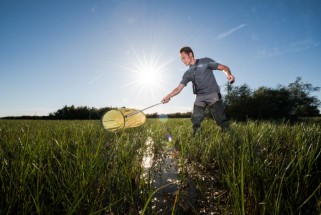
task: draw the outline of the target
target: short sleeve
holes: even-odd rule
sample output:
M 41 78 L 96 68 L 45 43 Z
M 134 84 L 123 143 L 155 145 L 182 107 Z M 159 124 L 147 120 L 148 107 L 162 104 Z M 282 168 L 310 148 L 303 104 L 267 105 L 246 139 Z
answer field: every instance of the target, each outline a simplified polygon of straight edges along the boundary
M 188 76 L 188 72 L 185 72 L 180 83 L 181 84 L 185 85 L 186 86 L 190 80 Z
M 219 63 L 209 58 L 207 59 L 208 61 L 208 67 L 212 70 L 217 70 L 219 65 L 221 65 Z

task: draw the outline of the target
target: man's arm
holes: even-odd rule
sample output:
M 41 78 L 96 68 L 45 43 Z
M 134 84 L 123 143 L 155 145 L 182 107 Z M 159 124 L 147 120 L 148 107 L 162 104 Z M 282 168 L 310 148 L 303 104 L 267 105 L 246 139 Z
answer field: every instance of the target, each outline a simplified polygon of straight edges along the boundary
M 162 101 L 163 105 L 164 103 L 168 103 L 170 99 L 171 98 L 180 93 L 185 86 L 186 85 L 180 84 L 179 83 L 178 87 L 177 87 L 169 94 L 165 97 L 164 97 Z
M 227 78 L 231 84 L 233 84 L 235 80 L 235 78 L 232 74 L 229 68 L 230 67 L 224 66 L 226 65 L 219 64 L 217 68 L 219 69 L 217 70 L 221 70 L 226 74 Z

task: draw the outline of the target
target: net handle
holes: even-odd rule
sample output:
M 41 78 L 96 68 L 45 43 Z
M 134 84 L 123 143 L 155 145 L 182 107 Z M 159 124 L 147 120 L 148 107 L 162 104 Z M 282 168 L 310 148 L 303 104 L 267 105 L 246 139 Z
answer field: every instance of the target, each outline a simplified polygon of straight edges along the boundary
M 163 103 L 161 102 L 153 105 L 140 110 L 138 110 L 134 112 L 127 115 L 124 115 L 124 118 L 126 118 L 134 115 L 144 111 L 145 110 L 153 107 L 159 105 Z

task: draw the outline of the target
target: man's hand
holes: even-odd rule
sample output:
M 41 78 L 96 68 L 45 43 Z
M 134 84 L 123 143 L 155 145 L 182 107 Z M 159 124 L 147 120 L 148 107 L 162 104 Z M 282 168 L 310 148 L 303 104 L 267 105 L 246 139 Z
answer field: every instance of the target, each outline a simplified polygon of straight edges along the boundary
M 235 78 L 232 74 L 229 74 L 228 76 L 227 74 L 227 78 L 230 84 L 233 84 L 235 80 Z
M 163 97 L 162 103 L 164 104 L 169 102 L 170 99 L 167 95 L 164 99 Z
M 179 84 L 178 87 L 175 88 L 172 92 L 162 99 L 162 103 L 164 104 L 169 102 L 170 98 L 173 97 L 181 92 L 181 90 L 186 86 L 182 84 Z
M 219 69 L 217 70 L 221 70 L 225 73 L 230 84 L 233 84 L 235 80 L 235 78 L 232 74 L 229 68 L 229 67 L 226 66 L 222 64 L 219 64 L 217 68 Z

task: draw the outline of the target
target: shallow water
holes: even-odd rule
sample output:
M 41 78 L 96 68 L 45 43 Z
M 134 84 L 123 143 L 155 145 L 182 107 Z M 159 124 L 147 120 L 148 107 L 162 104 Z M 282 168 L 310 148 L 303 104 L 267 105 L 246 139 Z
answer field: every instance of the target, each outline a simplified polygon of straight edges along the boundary
M 165 143 L 159 153 L 154 154 L 154 143 L 153 139 L 149 137 L 146 141 L 146 149 L 143 154 L 142 165 L 144 172 L 142 176 L 146 181 L 150 175 L 149 182 L 155 190 L 161 188 L 153 197 L 151 202 L 153 213 L 160 214 L 171 214 L 173 210 L 177 214 L 219 214 L 223 210 L 215 205 L 219 202 L 221 206 L 224 202 L 225 190 L 219 189 L 219 185 L 217 177 L 211 176 L 201 165 L 192 163 L 182 159 L 179 152 L 169 145 Z M 219 173 L 215 171 L 211 173 L 214 175 Z

